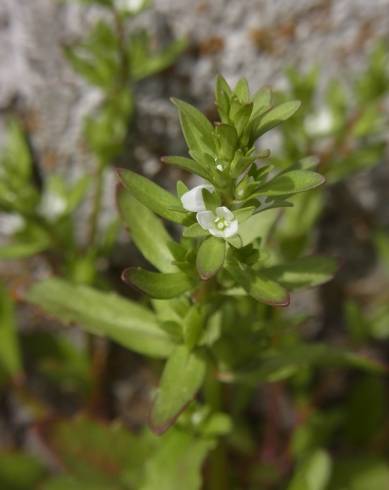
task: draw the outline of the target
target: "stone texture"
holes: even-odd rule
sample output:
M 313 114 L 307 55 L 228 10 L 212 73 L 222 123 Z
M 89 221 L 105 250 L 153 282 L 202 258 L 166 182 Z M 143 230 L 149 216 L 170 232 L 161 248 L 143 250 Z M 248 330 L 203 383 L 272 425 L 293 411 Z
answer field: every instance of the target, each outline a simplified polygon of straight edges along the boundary
M 172 37 L 187 36 L 190 42 L 190 48 L 164 82 L 159 78 L 144 83 L 138 90 L 138 104 L 141 123 L 151 142 L 156 141 L 163 135 L 167 147 L 176 146 L 177 124 L 175 113 L 168 100 L 169 95 L 183 94 L 205 108 L 212 97 L 214 77 L 220 71 L 232 82 L 245 75 L 253 88 L 268 83 L 281 87 L 284 82 L 282 71 L 287 64 L 294 64 L 302 68 L 318 63 L 325 79 L 334 75 L 349 74 L 362 66 L 364 56 L 375 38 L 387 35 L 389 30 L 389 0 L 374 0 L 367 2 L 360 0 L 247 0 L 243 1 L 225 0 L 200 1 L 192 0 L 155 0 L 153 9 L 141 15 L 135 22 L 147 27 L 162 44 Z M 85 7 L 75 1 L 43 0 L 0 0 L 0 107 L 3 112 L 16 105 L 28 114 L 34 135 L 34 142 L 40 153 L 42 162 L 49 167 L 59 162 L 71 168 L 71 164 L 85 159 L 80 142 L 80 123 L 85 113 L 89 112 L 99 101 L 99 93 L 87 86 L 69 68 L 61 53 L 61 44 L 83 34 L 102 12 L 98 9 Z M 151 145 L 151 153 L 160 149 L 161 145 Z M 142 159 L 150 150 L 140 149 Z

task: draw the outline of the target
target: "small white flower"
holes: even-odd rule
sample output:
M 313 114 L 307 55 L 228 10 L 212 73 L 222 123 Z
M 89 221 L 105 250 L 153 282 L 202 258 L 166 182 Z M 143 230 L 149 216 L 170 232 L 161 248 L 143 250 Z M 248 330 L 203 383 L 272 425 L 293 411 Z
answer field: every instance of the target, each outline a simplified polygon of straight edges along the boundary
M 196 217 L 199 224 L 203 229 L 209 231 L 210 234 L 216 237 L 225 238 L 229 238 L 237 234 L 238 230 L 238 222 L 233 213 L 225 206 L 216 207 L 215 213 L 208 210 L 198 212 Z
M 144 4 L 144 0 L 115 0 L 114 4 L 117 9 L 123 12 L 126 12 L 134 14 L 138 12 L 143 6 Z
M 43 197 L 41 203 L 40 201 L 39 210 L 40 214 L 50 220 L 55 220 L 65 212 L 67 207 L 67 203 L 65 199 L 61 196 L 55 193 L 48 191 Z
M 12 213 L 8 213 L 10 214 L 5 214 L 0 216 L 0 234 L 9 235 L 16 233 L 21 230 L 24 226 L 25 222 L 23 218 L 20 215 Z
M 215 188 L 209 184 L 203 184 L 195 187 L 181 196 L 181 202 L 183 206 L 187 211 L 196 212 L 205 211 L 206 209 L 202 193 L 204 188 L 210 192 L 214 192 Z
M 317 136 L 324 135 L 330 132 L 333 128 L 334 123 L 334 119 L 332 113 L 327 109 L 322 109 L 321 111 L 315 114 L 308 116 L 305 121 L 304 125 L 307 132 L 309 134 L 312 136 Z

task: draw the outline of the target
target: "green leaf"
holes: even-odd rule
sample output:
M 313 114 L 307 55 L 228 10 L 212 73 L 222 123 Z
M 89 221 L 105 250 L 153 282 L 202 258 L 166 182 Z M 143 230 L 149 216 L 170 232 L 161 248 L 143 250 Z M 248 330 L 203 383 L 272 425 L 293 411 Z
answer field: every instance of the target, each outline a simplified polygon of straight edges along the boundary
M 325 178 L 321 175 L 315 172 L 302 170 L 293 170 L 277 176 L 273 179 L 257 189 L 254 195 L 260 195 L 274 197 L 304 192 L 317 187 L 321 185 L 325 182 Z
M 275 306 L 288 306 L 290 301 L 288 293 L 281 285 L 267 277 L 265 274 L 257 272 L 250 280 L 246 290 L 256 300 Z
M 255 206 L 250 206 L 242 208 L 233 211 L 235 217 L 238 221 L 240 225 L 246 221 L 252 215 L 255 210 Z
M 151 427 L 154 432 L 160 434 L 166 431 L 175 421 L 180 414 L 192 400 L 201 386 L 205 377 L 206 367 L 206 360 L 194 351 L 190 351 L 186 346 L 182 345 L 177 347 L 169 358 L 164 369 L 161 380 L 160 387 L 153 405 L 150 422 Z
M 0 487 L 4 490 L 30 490 L 36 488 L 39 483 L 46 472 L 42 465 L 35 457 L 19 452 L 0 452 Z
M 239 225 L 239 234 L 241 238 L 243 247 L 251 243 L 257 239 L 261 239 L 261 243 L 266 240 L 268 235 L 279 215 L 280 214 L 278 209 L 269 209 L 264 212 L 258 213 L 251 216 L 245 221 Z
M 295 289 L 305 287 L 311 287 L 320 285 L 331 280 L 337 269 L 337 263 L 335 259 L 323 257 L 304 257 L 289 263 L 275 266 L 266 269 L 266 274 L 272 279 L 278 282 L 288 289 Z
M 26 358 L 34 365 L 34 369 L 36 373 L 53 387 L 56 385 L 65 386 L 71 386 L 73 390 L 81 393 L 87 397 L 91 394 L 92 377 L 89 354 L 83 345 L 76 345 L 69 337 L 66 332 L 61 333 L 57 331 L 51 333 L 47 331 L 36 332 L 26 333 L 21 337 L 22 345 L 22 350 Z
M 183 331 L 185 343 L 190 350 L 194 348 L 197 344 L 203 331 L 204 323 L 204 316 L 202 313 L 201 308 L 197 305 L 191 307 L 184 319 L 184 324 Z
M 4 155 L 1 156 L 3 160 L 2 164 L 11 169 L 13 174 L 21 181 L 27 182 L 30 178 L 32 169 L 32 156 L 29 147 L 25 132 L 20 122 L 15 119 L 12 119 L 7 126 L 7 132 L 6 134 L 7 138 L 4 150 Z
M 184 228 L 183 235 L 184 237 L 191 238 L 195 238 L 204 237 L 208 235 L 209 235 L 208 231 L 203 229 L 198 223 L 194 223 L 194 224 Z
M 205 153 L 215 156 L 216 152 L 216 147 L 213 135 L 214 130 L 212 125 L 208 119 L 203 114 L 190 104 L 175 98 L 170 99 L 178 109 L 180 121 L 183 133 L 189 149 L 196 152 Z
M 291 483 L 288 487 L 288 490 L 326 490 L 330 479 L 332 466 L 331 459 L 328 453 L 322 449 L 318 449 L 307 457 L 303 461 L 299 466 L 296 473 L 293 478 Z
M 211 236 L 202 242 L 199 248 L 196 259 L 196 268 L 202 280 L 207 280 L 214 276 L 223 265 L 225 257 L 226 248 L 225 241 Z
M 14 307 L 13 303 L 7 291 L 4 286 L 0 283 L 0 364 L 10 376 L 14 376 L 18 374 L 22 371 L 22 365 L 20 349 L 17 337 Z
M 39 490 L 107 490 L 106 484 L 91 481 L 79 480 L 72 477 L 66 476 L 59 476 L 50 479 L 46 481 L 43 485 L 39 487 Z M 120 487 L 111 487 L 110 490 L 121 490 Z
M 218 75 L 216 83 L 216 87 L 215 94 L 216 103 L 220 116 L 221 120 L 226 123 L 230 122 L 229 121 L 230 103 L 230 97 L 231 99 L 232 92 L 229 86 L 225 80 L 222 76 Z
M 260 116 L 271 107 L 271 88 L 265 87 L 257 91 L 253 98 L 253 104 L 252 119 Z
M 143 44 L 138 52 L 142 56 L 136 56 L 134 48 L 134 41 L 135 36 L 139 37 L 142 33 L 137 33 L 130 38 L 130 58 L 132 62 L 130 67 L 132 77 L 137 81 L 162 71 L 174 63 L 187 46 L 187 43 L 185 39 L 178 39 L 168 45 L 165 49 L 160 52 L 154 53 L 150 53 L 150 47 L 153 42 L 152 36 L 148 36 L 144 39 Z M 150 0 L 145 0 L 146 3 L 150 3 Z
M 129 229 L 132 239 L 145 258 L 158 269 L 163 272 L 173 272 L 177 268 L 171 263 L 175 260 L 168 246 L 172 239 L 161 222 L 147 207 L 142 204 L 129 193 L 119 189 L 117 198 L 120 212 L 122 217 Z
M 376 373 L 383 372 L 384 367 L 377 362 L 366 357 L 348 350 L 335 347 L 319 343 L 301 343 L 297 345 L 289 345 L 278 350 L 270 351 L 266 352 L 256 359 L 252 359 L 250 367 L 236 372 L 236 381 L 244 382 L 250 385 L 256 385 L 260 382 L 274 382 L 289 378 L 297 373 L 303 368 L 326 367 L 350 367 L 360 369 L 364 371 Z
M 221 158 L 228 160 L 232 160 L 236 151 L 238 142 L 238 135 L 234 127 L 230 125 L 225 124 L 221 124 L 216 127 L 216 132 L 218 139 L 220 147 L 219 153 Z
M 389 486 L 389 467 L 386 458 L 380 458 L 366 454 L 340 459 L 338 457 L 334 469 L 334 475 L 328 490 L 341 490 L 345 489 L 356 490 L 386 490 Z
M 248 83 L 246 79 L 242 78 L 237 83 L 234 89 L 235 94 L 242 103 L 248 103 L 250 98 L 250 93 Z
M 74 488 L 78 490 L 82 488 L 78 483 L 84 482 L 87 489 L 100 490 L 106 489 L 113 490 L 125 488 L 139 488 L 143 477 L 143 469 L 144 461 L 148 459 L 152 453 L 153 447 L 153 439 L 146 433 L 134 435 L 124 428 L 121 424 L 117 423 L 110 425 L 81 416 L 70 420 L 64 420 L 45 426 L 45 440 L 50 450 L 55 454 L 57 459 L 66 470 L 67 476 L 74 478 Z M 67 488 L 72 489 L 72 484 Z
M 250 119 L 252 112 L 253 108 L 253 104 L 249 103 L 241 107 L 233 118 L 238 135 L 241 135 L 246 127 Z
M 215 443 L 211 438 L 204 439 L 173 427 L 168 433 L 162 436 L 160 448 L 147 460 L 145 471 L 146 475 L 145 481 L 139 490 L 199 490 L 202 485 L 202 465 L 209 451 L 215 447 Z
M 89 287 L 78 285 L 59 279 L 52 278 L 35 284 L 27 295 L 27 300 L 40 307 L 49 314 L 54 316 L 66 323 L 78 323 L 82 328 L 91 333 L 108 337 L 129 349 L 148 356 L 160 358 L 167 357 L 171 352 L 173 345 L 166 333 L 159 327 L 154 314 L 146 308 L 134 302 L 125 299 L 111 293 L 101 292 Z
M 206 169 L 202 168 L 196 161 L 189 158 L 178 156 L 166 156 L 161 158 L 161 161 L 166 164 L 174 165 L 182 169 L 200 176 L 207 180 L 211 179 L 210 178 L 209 174 Z
M 260 123 L 255 129 L 255 139 L 271 129 L 285 121 L 291 117 L 299 108 L 302 102 L 298 101 L 290 101 L 278 105 L 269 111 L 260 119 Z
M 175 196 L 148 179 L 129 170 L 123 169 L 119 169 L 118 172 L 120 179 L 126 189 L 128 189 L 135 198 L 142 204 L 158 215 L 169 220 L 179 223 L 183 222 L 186 216 L 186 213 L 177 211 L 173 208 L 181 208 L 181 203 Z
M 140 268 L 127 268 L 122 275 L 122 279 L 129 284 L 134 286 L 146 294 L 153 298 L 162 299 L 169 299 L 180 295 L 193 289 L 194 283 L 184 272 L 168 273 L 160 273 L 148 271 Z
M 288 306 L 290 302 L 288 292 L 281 285 L 271 279 L 262 271 L 259 272 L 250 270 L 249 268 L 241 264 L 234 262 L 230 262 L 228 266 L 229 271 L 237 283 L 243 287 L 248 294 L 258 301 L 274 306 Z

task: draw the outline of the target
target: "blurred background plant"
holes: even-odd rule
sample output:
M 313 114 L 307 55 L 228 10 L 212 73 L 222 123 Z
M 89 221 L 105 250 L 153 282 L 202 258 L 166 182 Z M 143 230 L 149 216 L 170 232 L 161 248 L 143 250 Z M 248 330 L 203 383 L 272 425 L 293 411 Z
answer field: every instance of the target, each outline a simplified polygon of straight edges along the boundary
M 388 281 L 389 233 L 387 190 L 380 188 L 380 179 L 387 165 L 389 63 L 387 39 L 377 42 L 351 82 L 338 79 L 323 82 L 325 67 L 286 68 L 287 87 L 274 93 L 275 101 L 298 99 L 303 103 L 295 117 L 273 132 L 261 149 L 272 148 L 272 162 L 282 169 L 303 158 L 306 169 L 315 167 L 328 178 L 325 187 L 293 198 L 294 208 L 268 212 L 260 230 L 278 259 L 293 260 L 314 252 L 339 258 L 339 270 L 334 280 L 316 292 L 296 293 L 289 309 L 257 308 L 255 325 L 268 331 L 268 341 L 284 351 L 284 356 L 247 374 L 248 381 L 233 388 L 227 385 L 216 413 L 203 405 L 193 405 L 174 428 L 158 439 L 142 427 L 161 367 L 159 361 L 147 361 L 127 351 L 123 332 L 135 309 L 145 302 L 135 294 L 123 304 L 105 306 L 107 289 L 128 295 L 119 282 L 121 266 L 143 262 L 123 236 L 117 216 L 105 217 L 104 198 L 113 164 L 132 166 L 140 159 L 135 153 L 136 122 L 143 117 L 136 98 L 146 80 L 179 61 L 179 56 L 199 48 L 179 39 L 160 49 L 145 28 L 133 27 L 143 11 L 151 7 L 147 1 L 84 0 L 85 8 L 97 8 L 102 14 L 82 39 L 64 46 L 64 55 L 74 71 L 99 90 L 99 104 L 83 120 L 83 139 L 93 162 L 71 178 L 60 171 L 45 173 L 26 120 L 10 113 L 0 159 L 0 260 L 26 268 L 17 283 L 3 285 L 0 290 L 0 391 L 1 424 L 0 487 L 6 489 L 135 489 L 260 488 L 298 490 L 384 490 L 389 487 L 389 422 L 387 414 L 388 383 L 385 374 L 371 369 L 353 370 L 331 351 L 303 349 L 309 340 L 325 341 L 338 349 L 346 349 L 386 368 L 389 331 Z M 57 274 L 74 285 L 87 285 L 102 291 L 103 296 L 79 297 L 84 316 L 77 322 L 91 333 L 85 336 L 77 329 L 65 327 L 25 303 L 25 290 L 39 278 Z M 164 169 L 156 177 L 173 187 L 178 173 Z M 255 37 L 257 45 L 270 49 L 268 32 Z M 238 348 L 240 338 L 232 321 L 229 327 Z M 373 196 L 363 188 L 367 179 L 373 182 Z M 114 342 L 95 337 L 92 333 L 104 334 Z M 145 165 L 136 170 L 147 173 Z

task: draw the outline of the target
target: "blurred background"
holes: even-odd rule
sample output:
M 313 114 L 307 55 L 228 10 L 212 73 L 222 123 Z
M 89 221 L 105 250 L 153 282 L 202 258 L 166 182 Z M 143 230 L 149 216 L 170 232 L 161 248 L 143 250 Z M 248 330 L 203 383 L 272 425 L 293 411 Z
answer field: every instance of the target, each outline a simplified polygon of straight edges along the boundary
M 192 184 L 185 174 L 160 162 L 161 155 L 186 153 L 175 109 L 168 98 L 174 96 L 188 101 L 215 119 L 214 93 L 215 77 L 221 73 L 231 85 L 244 76 L 253 91 L 267 84 L 273 88 L 276 101 L 294 97 L 303 101 L 302 109 L 279 130 L 272 131 L 261 140 L 261 147 L 270 148 L 279 167 L 309 156 L 326 177 L 327 186 L 279 218 L 273 245 L 287 258 L 316 253 L 338 257 L 340 266 L 335 279 L 323 287 L 294 294 L 289 311 L 280 313 L 277 321 L 297 327 L 290 335 L 350 348 L 380 365 L 379 372 L 320 366 L 304 367 L 293 378 L 240 391 L 234 408 L 241 422 L 227 437 L 230 463 L 229 489 L 350 490 L 389 490 L 389 426 L 387 364 L 389 349 L 389 57 L 389 0 L 329 0 L 153 0 L 0 0 L 0 488 L 6 490 L 93 490 L 206 488 L 195 479 L 207 474 L 206 452 L 199 457 L 198 474 L 191 483 L 160 483 L 157 478 L 164 466 L 148 464 L 158 444 L 144 427 L 161 366 L 113 343 L 84 333 L 76 326 L 70 328 L 26 302 L 25 293 L 35 281 L 53 275 L 142 301 L 119 281 L 122 268 L 143 262 L 119 221 L 115 204 L 115 165 L 134 169 L 173 191 L 178 178 Z M 327 475 L 310 486 L 300 476 L 305 470 Z

